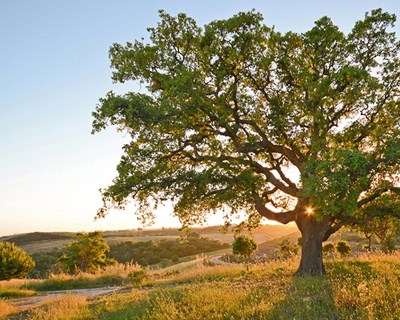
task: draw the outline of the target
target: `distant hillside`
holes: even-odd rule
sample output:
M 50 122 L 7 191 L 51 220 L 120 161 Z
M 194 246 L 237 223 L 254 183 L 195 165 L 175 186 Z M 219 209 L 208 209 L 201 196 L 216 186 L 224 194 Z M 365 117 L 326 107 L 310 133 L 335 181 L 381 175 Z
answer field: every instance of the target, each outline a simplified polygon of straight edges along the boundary
M 60 249 L 68 242 L 72 240 L 76 233 L 70 232 L 35 232 L 2 237 L 1 236 L 0 241 L 6 241 L 13 242 L 31 254 L 39 252 L 49 252 L 56 249 Z M 103 231 L 104 237 L 109 245 L 127 241 L 138 242 L 151 240 L 156 241 L 164 239 L 173 239 L 182 235 L 182 232 L 177 228 L 144 229 L 127 230 Z M 263 225 L 251 232 L 258 244 L 270 240 L 288 235 L 298 230 L 295 225 Z M 231 230 L 226 233 L 221 232 L 221 226 L 209 226 L 205 227 L 193 228 L 193 231 L 198 233 L 203 237 L 218 240 L 224 243 L 232 243 L 233 239 L 233 234 Z
M 32 233 L 28 233 L 15 235 L 11 236 L 1 237 L 0 241 L 4 241 L 13 242 L 18 246 L 29 244 L 33 242 L 44 241 L 65 240 L 69 240 L 74 237 L 75 233 L 69 232 L 34 232 Z
M 279 237 L 273 239 L 259 244 L 258 246 L 257 255 L 272 255 L 275 251 L 277 248 L 277 244 L 284 239 L 289 239 L 291 242 L 296 243 L 298 238 L 301 237 L 301 233 L 298 231 L 296 231 L 289 234 Z

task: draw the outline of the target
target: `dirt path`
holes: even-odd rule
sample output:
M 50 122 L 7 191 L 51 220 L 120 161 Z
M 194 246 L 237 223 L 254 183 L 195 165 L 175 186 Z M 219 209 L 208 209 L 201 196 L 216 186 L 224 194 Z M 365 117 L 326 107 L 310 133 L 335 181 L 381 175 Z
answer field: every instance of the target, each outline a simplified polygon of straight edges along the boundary
M 102 288 L 80 289 L 67 290 L 53 291 L 48 291 L 39 293 L 39 295 L 28 297 L 22 298 L 18 298 L 7 300 L 15 307 L 18 312 L 23 312 L 40 305 L 49 300 L 65 294 L 74 294 L 83 296 L 88 297 L 93 297 L 103 295 L 107 295 L 112 294 L 118 292 L 130 291 L 130 288 L 120 287 L 100 287 Z
M 217 255 L 219 256 L 214 256 L 210 258 L 210 260 L 213 264 L 218 265 L 228 265 L 232 263 L 221 260 L 222 255 Z

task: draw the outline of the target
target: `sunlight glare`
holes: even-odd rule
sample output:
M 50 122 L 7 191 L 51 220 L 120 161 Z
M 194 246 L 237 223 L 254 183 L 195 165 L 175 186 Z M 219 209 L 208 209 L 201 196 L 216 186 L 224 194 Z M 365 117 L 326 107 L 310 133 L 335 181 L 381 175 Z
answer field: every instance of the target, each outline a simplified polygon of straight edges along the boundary
M 305 209 L 307 215 L 312 215 L 314 213 L 314 209 L 311 207 L 307 207 L 306 210 Z

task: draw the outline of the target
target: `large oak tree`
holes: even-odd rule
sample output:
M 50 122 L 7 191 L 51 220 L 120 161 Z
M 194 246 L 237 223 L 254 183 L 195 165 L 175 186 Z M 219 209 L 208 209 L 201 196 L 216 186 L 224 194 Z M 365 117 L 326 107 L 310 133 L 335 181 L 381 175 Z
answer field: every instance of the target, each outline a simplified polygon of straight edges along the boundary
M 99 131 L 112 124 L 129 134 L 130 141 L 123 146 L 124 153 L 118 166 L 118 175 L 110 186 L 102 191 L 105 206 L 99 210 L 98 217 L 104 216 L 110 207 L 122 208 L 133 198 L 139 205 L 138 214 L 143 217 L 151 216 L 151 207 L 167 200 L 172 201 L 176 214 L 185 225 L 203 219 L 206 213 L 222 210 L 226 213 L 245 212 L 253 223 L 263 217 L 283 223 L 295 222 L 302 233 L 302 257 L 298 274 L 323 274 L 322 242 L 345 225 L 366 221 L 378 212 L 367 208 L 381 203 L 398 210 L 397 194 L 399 190 L 400 144 L 400 45 L 393 30 L 396 17 L 379 9 L 366 14 L 363 20 L 356 22 L 350 33 L 344 34 L 327 16 L 318 20 L 312 29 L 303 33 L 290 32 L 283 34 L 263 24 L 262 16 L 256 12 L 240 13 L 227 20 L 213 21 L 202 28 L 191 18 L 182 13 L 174 17 L 161 11 L 158 26 L 148 29 L 151 38 L 123 45 L 115 44 L 109 49 L 114 81 L 123 83 L 131 80 L 141 83 L 146 90 L 118 95 L 111 92 L 101 99 L 94 113 L 93 132 Z M 392 215 L 395 210 L 382 210 Z

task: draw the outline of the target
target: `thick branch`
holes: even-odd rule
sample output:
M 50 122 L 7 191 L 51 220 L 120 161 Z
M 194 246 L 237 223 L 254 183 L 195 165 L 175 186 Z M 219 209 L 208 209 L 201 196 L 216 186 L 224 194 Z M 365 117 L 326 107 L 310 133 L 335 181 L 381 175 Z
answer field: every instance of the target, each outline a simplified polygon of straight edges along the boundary
M 345 225 L 348 223 L 343 221 L 341 222 L 336 224 L 332 226 L 326 231 L 324 235 L 323 240 L 324 241 L 328 240 L 330 236 L 336 232 Z
M 255 207 L 258 213 L 262 216 L 268 219 L 279 222 L 283 224 L 287 224 L 287 223 L 295 221 L 296 218 L 296 214 L 294 210 L 290 211 L 282 212 L 275 212 L 267 208 L 266 207 L 263 202 L 262 198 L 255 192 L 254 191 L 253 195 L 255 202 Z
M 264 174 L 268 181 L 269 182 L 279 189 L 285 193 L 294 197 L 297 197 L 299 189 L 293 184 L 288 186 L 286 185 L 281 181 L 277 178 L 275 176 L 269 169 L 263 166 L 257 162 L 253 160 L 248 160 L 250 161 L 250 165 L 253 166 L 258 173 Z
M 280 145 L 276 145 L 271 142 L 268 138 L 264 131 L 254 122 L 256 121 L 242 119 L 241 121 L 240 119 L 240 124 L 246 124 L 251 126 L 257 133 L 261 138 L 262 139 L 261 144 L 266 150 L 267 152 L 274 153 L 278 153 L 284 155 L 292 164 L 298 168 L 300 168 L 302 164 L 302 161 L 294 151 L 290 149 Z
M 398 193 L 400 193 L 400 189 L 399 187 L 395 187 L 392 186 L 388 187 L 376 190 L 375 192 L 366 198 L 363 199 L 357 202 L 357 207 L 359 208 L 366 204 L 371 202 L 382 195 L 384 193 L 388 191 L 392 191 Z

